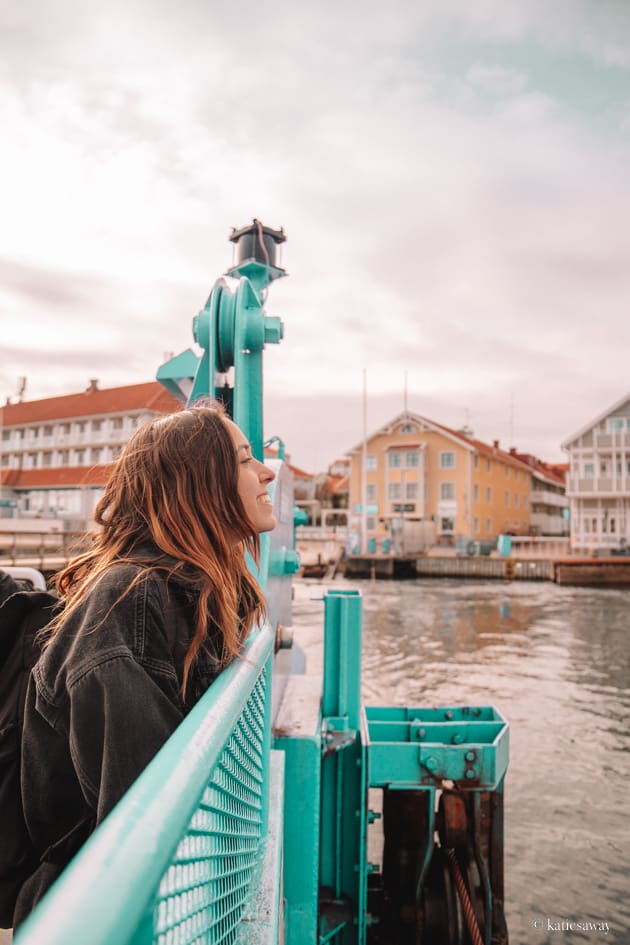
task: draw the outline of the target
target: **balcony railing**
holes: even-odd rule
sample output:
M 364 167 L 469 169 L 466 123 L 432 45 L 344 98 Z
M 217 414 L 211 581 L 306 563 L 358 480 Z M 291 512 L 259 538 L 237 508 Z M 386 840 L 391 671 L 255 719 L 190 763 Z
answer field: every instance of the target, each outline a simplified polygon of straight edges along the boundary
M 567 494 L 572 495 L 601 495 L 605 494 L 620 495 L 630 495 L 630 477 L 620 476 L 615 479 L 611 477 L 589 477 L 569 476 L 567 480 Z

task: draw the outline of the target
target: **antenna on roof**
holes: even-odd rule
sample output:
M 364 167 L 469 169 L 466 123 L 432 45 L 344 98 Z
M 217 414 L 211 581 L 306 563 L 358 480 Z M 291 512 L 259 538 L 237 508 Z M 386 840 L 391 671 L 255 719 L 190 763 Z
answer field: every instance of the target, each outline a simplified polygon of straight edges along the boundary
M 23 396 L 27 386 L 27 376 L 23 376 L 18 378 L 18 388 L 17 390 L 18 402 L 23 402 Z
M 403 401 L 404 408 L 404 412 L 407 413 L 408 411 L 408 373 L 405 369 L 404 376 Z
M 514 394 L 512 391 L 510 395 L 509 420 L 509 446 L 515 443 L 514 436 Z

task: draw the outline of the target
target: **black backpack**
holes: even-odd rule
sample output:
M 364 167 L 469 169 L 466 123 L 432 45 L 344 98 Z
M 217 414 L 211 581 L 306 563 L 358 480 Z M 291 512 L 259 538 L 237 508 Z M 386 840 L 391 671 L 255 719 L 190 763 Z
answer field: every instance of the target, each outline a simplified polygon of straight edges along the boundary
M 24 881 L 37 867 L 39 859 L 32 848 L 24 820 L 20 782 L 20 755 L 26 693 L 31 672 L 40 654 L 40 647 L 35 635 L 53 618 L 58 599 L 46 591 L 19 591 L 7 599 L 0 607 L 0 838 L 0 928 L 12 928 L 13 911 L 17 895 Z

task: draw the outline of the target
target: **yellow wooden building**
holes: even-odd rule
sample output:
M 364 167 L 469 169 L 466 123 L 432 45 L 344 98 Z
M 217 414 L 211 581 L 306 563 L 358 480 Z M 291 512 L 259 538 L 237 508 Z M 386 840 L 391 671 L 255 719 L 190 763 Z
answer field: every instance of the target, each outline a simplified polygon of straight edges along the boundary
M 431 523 L 437 543 L 452 544 L 458 538 L 467 538 L 472 541 L 493 540 L 503 533 L 526 535 L 530 530 L 531 469 L 511 452 L 501 450 L 497 441 L 489 445 L 475 439 L 467 432 L 456 431 L 406 410 L 347 453 L 351 459 L 349 506 L 352 530 L 359 533 L 364 522 L 368 539 L 375 539 L 377 544 L 396 535 L 407 522 Z M 365 490 L 365 510 L 361 501 Z

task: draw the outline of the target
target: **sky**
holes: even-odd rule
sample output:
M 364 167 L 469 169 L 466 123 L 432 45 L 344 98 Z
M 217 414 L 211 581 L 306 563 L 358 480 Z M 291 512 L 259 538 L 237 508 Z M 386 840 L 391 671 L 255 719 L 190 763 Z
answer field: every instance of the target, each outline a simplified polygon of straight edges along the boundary
M 152 379 L 165 354 L 193 346 L 191 321 L 232 259 L 229 233 L 255 217 L 286 232 L 282 261 L 290 276 L 271 285 L 266 311 L 284 321 L 284 341 L 265 351 L 265 434 L 282 436 L 295 464 L 319 472 L 363 437 L 362 392 L 366 374 L 368 431 L 378 429 L 406 405 L 425 417 L 552 461 L 566 459 L 560 443 L 630 392 L 630 7 L 625 0 L 420 0 L 227 3 L 222 0 L 109 0 L 105 5 L 68 0 L 31 0 L 5 7 L 0 15 L 0 325 L 0 398 L 16 397 L 20 377 L 27 377 L 25 400 L 82 390 L 94 376 L 104 388 Z

